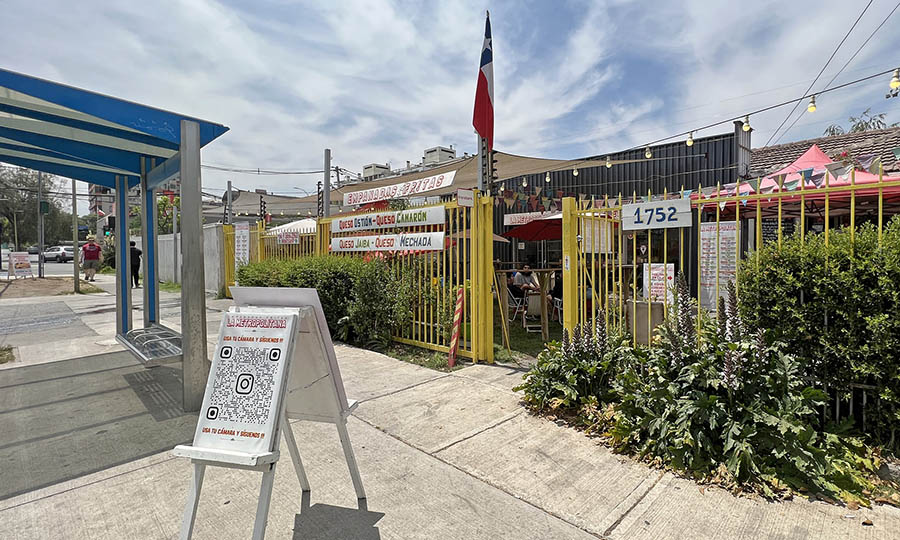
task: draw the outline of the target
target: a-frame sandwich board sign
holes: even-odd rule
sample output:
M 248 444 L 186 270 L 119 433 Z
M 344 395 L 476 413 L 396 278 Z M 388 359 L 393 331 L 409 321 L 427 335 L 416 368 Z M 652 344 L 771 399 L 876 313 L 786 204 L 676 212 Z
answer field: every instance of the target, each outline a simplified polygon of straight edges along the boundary
M 357 496 L 365 499 L 365 494 L 345 423 L 357 403 L 348 401 L 345 395 L 330 336 L 318 296 L 314 289 L 284 289 L 233 287 L 232 291 L 236 304 L 223 320 L 215 356 L 193 446 L 176 446 L 173 454 L 191 458 L 194 465 L 194 477 L 184 516 L 181 538 L 191 538 L 205 466 L 210 465 L 256 470 L 264 473 L 253 532 L 253 539 L 262 539 L 264 535 L 275 467 L 278 457 L 278 435 L 283 432 L 302 490 L 309 491 L 310 486 L 304 471 L 298 448 L 287 419 L 292 418 L 334 423 L 338 431 Z M 226 427 L 212 438 L 202 428 L 223 429 L 209 424 L 209 415 L 221 415 L 224 409 L 211 413 L 208 407 L 216 407 L 216 387 L 233 389 L 247 391 L 247 377 L 239 378 L 247 370 L 224 357 L 226 342 L 239 343 L 266 343 L 274 349 L 276 343 L 284 343 L 284 362 L 279 381 L 264 379 L 280 386 L 277 421 L 270 425 L 270 432 L 239 431 Z M 294 315 L 294 327 L 285 336 L 267 335 L 260 327 L 271 323 L 238 323 L 255 325 L 252 331 L 241 337 L 230 331 L 243 327 L 227 326 L 234 316 L 272 318 L 286 313 Z M 249 449 L 239 445 L 235 451 L 231 446 L 245 436 L 259 443 Z M 243 420 L 248 411 L 228 409 L 229 413 Z M 253 399 L 245 401 L 245 406 L 256 411 L 259 407 Z M 269 353 L 252 353 L 257 363 Z M 214 378 L 221 366 L 224 375 L 219 379 Z M 278 333 L 272 329 L 267 329 L 268 333 Z

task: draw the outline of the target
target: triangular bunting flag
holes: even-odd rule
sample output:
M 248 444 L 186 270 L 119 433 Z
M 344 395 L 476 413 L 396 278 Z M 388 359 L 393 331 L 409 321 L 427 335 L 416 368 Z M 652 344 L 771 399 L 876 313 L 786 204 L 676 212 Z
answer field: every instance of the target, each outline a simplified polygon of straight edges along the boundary
M 538 196 L 540 195 L 542 188 L 538 186 L 536 186 L 535 189 L 535 195 Z
M 813 183 L 816 188 L 820 188 L 824 181 L 826 172 L 822 172 L 811 176 L 809 180 Z
M 876 159 L 876 154 L 868 154 L 863 156 L 859 156 L 858 161 L 861 169 L 869 170 L 871 166 L 872 166 Z
M 719 208 L 723 210 L 724 210 L 726 205 L 726 201 L 720 201 L 719 204 Z
M 803 180 L 804 184 L 809 181 L 813 173 L 813 168 L 808 168 L 802 170 L 798 172 Z
M 791 191 L 798 189 L 800 183 L 800 179 L 796 179 L 798 180 L 794 180 L 787 182 L 786 181 L 783 185 L 784 189 Z
M 761 188 L 761 193 L 763 193 L 768 194 L 773 192 L 776 186 L 775 185 L 771 185 L 769 186 L 765 186 Z
M 874 158 L 868 167 L 864 167 L 869 173 L 878 175 L 880 170 L 881 164 L 881 160 L 880 156 Z
M 844 176 L 850 172 L 851 166 L 849 165 L 845 165 L 842 163 L 831 163 L 824 166 L 830 174 L 836 178 Z
M 771 178 L 775 181 L 776 186 L 778 186 L 779 190 L 781 190 L 783 185 L 784 180 L 786 176 L 787 175 L 783 173 L 781 174 L 772 176 Z
M 735 191 L 738 184 L 736 183 L 728 183 L 723 186 L 726 192 L 727 193 L 725 194 L 730 196 L 735 194 Z
M 681 197 L 685 199 L 689 199 L 692 193 L 692 190 L 688 189 L 689 190 L 683 190 L 679 193 L 681 193 Z
M 900 161 L 900 147 L 892 149 L 892 151 L 897 161 Z
M 747 180 L 747 183 L 750 187 L 753 193 L 755 193 L 758 191 L 760 179 L 758 178 L 754 179 Z
M 741 203 L 744 207 L 745 206 L 748 204 L 748 200 L 746 199 L 741 199 Z

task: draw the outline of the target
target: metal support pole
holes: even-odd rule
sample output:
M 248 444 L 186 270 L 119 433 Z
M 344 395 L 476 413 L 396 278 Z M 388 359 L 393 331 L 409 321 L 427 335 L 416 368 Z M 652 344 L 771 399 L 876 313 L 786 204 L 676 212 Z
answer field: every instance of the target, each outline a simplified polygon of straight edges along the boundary
M 233 225 L 233 211 L 232 186 L 232 182 L 227 180 L 226 205 L 227 208 L 226 213 L 226 224 Z
M 181 283 L 181 278 L 179 268 L 178 230 L 178 209 L 173 202 L 172 209 L 172 230 L 173 252 L 173 283 Z
M 72 200 L 72 214 L 73 236 L 73 267 L 74 291 L 76 294 L 80 294 L 80 281 L 79 276 L 80 272 L 79 265 L 79 246 L 78 223 L 76 191 L 76 181 L 71 178 Z
M 327 148 L 324 150 L 323 185 L 322 187 L 323 191 L 323 209 L 325 217 L 330 217 L 330 206 L 331 184 L 330 178 L 331 172 L 331 150 Z
M 43 278 L 44 276 L 44 242 L 43 219 L 43 215 L 41 211 L 42 199 L 42 194 L 43 174 L 39 170 L 38 175 L 38 206 L 37 210 L 38 246 L 38 277 Z
M 143 259 L 142 275 L 143 279 L 143 320 L 145 328 L 159 321 L 158 311 L 157 246 L 157 202 L 154 190 L 147 187 L 146 175 L 149 169 L 146 162 L 146 158 L 141 157 L 141 216 Z
M 198 122 L 181 120 L 180 158 L 182 219 L 183 265 L 181 296 L 181 316 L 183 367 L 183 407 L 186 412 L 199 411 L 201 406 L 208 375 L 206 309 L 203 234 L 201 207 L 200 131 Z
M 131 288 L 130 251 L 127 227 L 128 205 L 128 181 L 127 176 L 117 176 L 115 182 L 115 206 L 116 224 L 115 237 L 116 271 L 117 326 L 117 334 L 123 336 L 132 328 L 131 313 Z

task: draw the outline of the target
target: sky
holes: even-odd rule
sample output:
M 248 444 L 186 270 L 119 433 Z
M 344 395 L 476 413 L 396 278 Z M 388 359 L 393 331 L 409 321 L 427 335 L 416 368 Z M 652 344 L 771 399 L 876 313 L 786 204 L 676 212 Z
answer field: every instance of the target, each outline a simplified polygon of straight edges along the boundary
M 577 158 L 623 150 L 803 95 L 868 0 L 728 1 L 724 0 L 642 1 L 435 1 L 345 0 L 321 2 L 213 0 L 130 2 L 46 0 L 6 0 L 0 38 L 2 67 L 225 124 L 231 130 L 203 150 L 202 163 L 220 166 L 288 170 L 321 170 L 324 148 L 332 148 L 333 163 L 354 172 L 375 161 L 397 168 L 420 160 L 426 147 L 453 145 L 459 154 L 476 150 L 471 121 L 486 9 L 491 9 L 494 67 L 495 149 L 518 154 L 554 158 Z M 818 97 L 816 113 L 805 113 L 806 101 L 798 109 L 796 126 L 774 140 L 782 143 L 820 136 L 826 127 L 870 108 L 891 123 L 900 121 L 900 99 L 885 100 L 890 75 Z M 900 66 L 900 8 L 830 86 Z M 204 190 L 221 194 L 228 179 L 241 189 L 263 188 L 281 194 L 312 192 L 321 175 L 259 176 L 203 170 Z M 813 89 L 821 91 L 897 4 L 896 0 L 874 0 Z M 764 146 L 791 109 L 787 107 L 751 116 L 753 147 Z M 728 124 L 693 134 L 698 137 L 731 131 Z

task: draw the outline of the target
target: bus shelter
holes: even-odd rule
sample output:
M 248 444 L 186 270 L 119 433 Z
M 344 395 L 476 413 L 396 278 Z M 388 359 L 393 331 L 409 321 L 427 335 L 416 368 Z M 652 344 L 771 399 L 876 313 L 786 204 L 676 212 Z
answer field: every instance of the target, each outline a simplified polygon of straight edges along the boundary
M 0 68 L 0 161 L 10 164 L 110 188 L 115 195 L 114 212 L 119 221 L 115 236 L 116 270 L 116 338 L 143 362 L 152 363 L 181 357 L 183 368 L 183 406 L 186 411 L 200 410 L 208 370 L 207 357 L 201 198 L 200 149 L 226 132 L 228 128 L 222 125 L 6 70 Z M 160 325 L 157 258 L 156 190 L 175 178 L 181 180 L 183 276 L 181 298 L 181 335 Z M 129 190 L 138 186 L 141 208 L 141 229 L 144 257 L 143 320 L 139 326 L 133 319 L 128 227 Z

